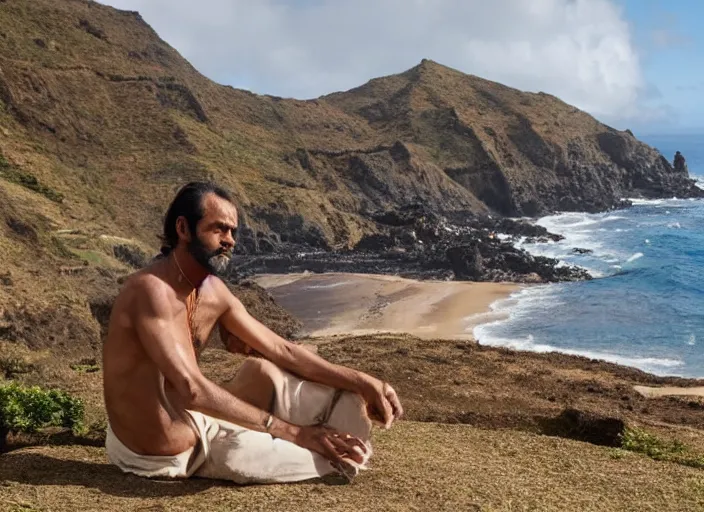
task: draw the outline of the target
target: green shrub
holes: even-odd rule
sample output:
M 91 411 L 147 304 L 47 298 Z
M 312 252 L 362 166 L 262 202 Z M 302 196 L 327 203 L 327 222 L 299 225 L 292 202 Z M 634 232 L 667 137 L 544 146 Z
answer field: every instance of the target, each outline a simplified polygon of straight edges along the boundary
M 41 428 L 53 426 L 69 428 L 75 433 L 83 432 L 84 406 L 82 401 L 58 390 L 44 390 L 37 386 L 31 387 L 25 387 L 13 382 L 5 385 L 0 385 L 0 431 L 25 432 L 31 433 Z
M 642 429 L 626 429 L 622 435 L 622 448 L 627 450 L 644 454 L 655 459 L 665 459 L 674 454 L 680 453 L 684 450 L 684 446 L 681 442 L 677 441 L 671 443 L 663 440 L 643 430 Z
M 678 440 L 667 441 L 660 438 L 641 429 L 634 428 L 630 428 L 625 430 L 621 437 L 622 443 L 622 449 L 643 454 L 655 460 L 666 461 L 702 469 L 704 466 L 704 456 L 693 453 L 689 453 L 688 448 L 685 444 Z

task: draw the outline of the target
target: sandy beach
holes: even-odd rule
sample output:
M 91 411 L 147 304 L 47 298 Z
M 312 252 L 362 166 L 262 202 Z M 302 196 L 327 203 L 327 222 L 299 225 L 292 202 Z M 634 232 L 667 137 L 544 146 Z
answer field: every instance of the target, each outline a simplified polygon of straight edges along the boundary
M 278 303 L 303 322 L 302 335 L 313 337 L 340 335 L 359 335 L 381 332 L 410 334 L 426 339 L 473 339 L 472 331 L 474 326 L 500 317 L 490 311 L 490 305 L 519 289 L 519 285 L 502 283 L 483 283 L 432 281 L 417 281 L 393 276 L 331 273 L 327 274 L 264 275 L 257 278 L 257 283 L 267 289 Z

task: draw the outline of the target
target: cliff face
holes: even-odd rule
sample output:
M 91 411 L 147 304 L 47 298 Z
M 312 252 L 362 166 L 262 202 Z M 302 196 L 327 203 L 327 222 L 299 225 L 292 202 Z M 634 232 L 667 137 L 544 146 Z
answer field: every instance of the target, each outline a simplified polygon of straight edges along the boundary
M 684 171 L 676 170 L 655 150 L 640 142 L 628 131 L 620 132 L 599 122 L 589 115 L 549 95 L 526 93 L 424 60 L 420 65 L 400 75 L 376 79 L 354 90 L 330 95 L 324 99 L 349 114 L 364 117 L 371 127 L 388 139 L 397 139 L 424 149 L 425 163 L 437 168 L 491 209 L 505 215 L 537 215 L 556 210 L 596 211 L 614 207 L 623 197 L 701 196 Z
M 137 261 L 156 248 L 162 213 L 178 186 L 192 179 L 215 179 L 235 192 L 247 224 L 258 230 L 323 247 L 347 248 L 378 229 L 372 212 L 398 208 L 410 202 L 424 204 L 430 211 L 536 215 L 553 210 L 594 210 L 612 207 L 622 196 L 700 196 L 682 168 L 676 172 L 662 156 L 627 133 L 615 131 L 553 97 L 543 94 L 528 94 L 426 61 L 402 74 L 373 80 L 354 90 L 308 101 L 262 96 L 213 83 L 201 75 L 147 25 L 137 13 L 120 11 L 86 0 L 0 0 L 0 261 L 0 338 L 25 339 L 37 322 L 53 337 L 94 339 L 98 324 L 91 324 L 90 297 L 109 287 Z M 56 315 L 57 304 L 66 309 L 66 314 Z

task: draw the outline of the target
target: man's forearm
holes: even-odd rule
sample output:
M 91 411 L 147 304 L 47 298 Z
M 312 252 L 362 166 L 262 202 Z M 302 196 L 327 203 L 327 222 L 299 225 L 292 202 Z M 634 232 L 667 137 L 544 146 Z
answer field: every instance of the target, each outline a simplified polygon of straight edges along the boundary
M 274 437 L 294 442 L 300 427 L 291 424 L 272 416 L 273 421 L 267 430 L 266 425 L 270 413 L 262 410 L 236 397 L 211 381 L 204 378 L 198 386 L 196 393 L 188 405 L 188 408 L 207 415 L 233 423 L 252 430 L 269 433 Z
M 308 380 L 326 385 L 334 388 L 347 390 L 356 393 L 362 394 L 373 379 L 368 375 L 356 370 L 331 363 L 310 351 L 286 341 L 282 348 L 272 359 L 273 363 Z

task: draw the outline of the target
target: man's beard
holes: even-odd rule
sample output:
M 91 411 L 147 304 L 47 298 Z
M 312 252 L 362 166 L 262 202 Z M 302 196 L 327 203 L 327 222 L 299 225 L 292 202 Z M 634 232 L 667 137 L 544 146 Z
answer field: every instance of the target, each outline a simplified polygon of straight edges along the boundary
M 231 258 L 231 252 L 225 249 L 221 248 L 211 252 L 207 249 L 198 237 L 195 237 L 188 245 L 188 250 L 195 260 L 211 274 L 219 276 L 223 276 L 228 273 L 229 265 Z

